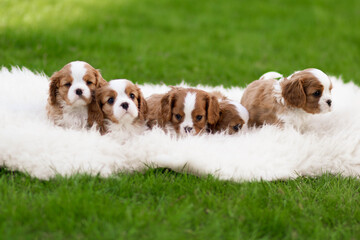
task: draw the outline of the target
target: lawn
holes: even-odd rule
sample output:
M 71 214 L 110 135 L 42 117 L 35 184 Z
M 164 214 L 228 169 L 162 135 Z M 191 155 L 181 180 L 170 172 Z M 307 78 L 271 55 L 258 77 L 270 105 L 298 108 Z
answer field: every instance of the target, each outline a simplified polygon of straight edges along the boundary
M 118 1 L 74 0 L 53 1 L 47 0 L 1 0 L 0 5 L 0 64 L 7 67 L 18 65 L 50 75 L 71 60 L 83 60 L 100 69 L 106 79 L 127 78 L 139 83 L 145 82 L 175 84 L 183 80 L 192 84 L 223 85 L 228 86 L 235 85 L 244 86 L 268 70 L 275 70 L 288 75 L 295 70 L 313 67 L 319 68 L 331 75 L 342 76 L 345 81 L 354 81 L 360 84 L 360 2 L 355 0 L 342 1 L 328 0 L 281 1 L 199 0 L 122 0 Z M 300 178 L 288 181 L 235 183 L 220 181 L 211 177 L 202 178 L 161 169 L 148 171 L 142 174 L 118 174 L 108 179 L 86 176 L 58 177 L 49 181 L 41 181 L 17 172 L 13 173 L 3 168 L 0 173 L 0 238 L 5 239 L 179 239 L 191 238 L 197 239 L 356 239 L 360 234 L 360 183 L 358 179 L 327 175 L 316 178 Z

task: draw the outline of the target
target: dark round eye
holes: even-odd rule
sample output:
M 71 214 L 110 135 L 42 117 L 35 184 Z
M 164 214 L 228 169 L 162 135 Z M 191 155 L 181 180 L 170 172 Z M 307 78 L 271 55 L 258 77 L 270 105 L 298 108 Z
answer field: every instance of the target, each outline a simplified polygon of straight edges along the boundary
M 321 91 L 319 90 L 318 90 L 312 94 L 314 95 L 312 96 L 319 97 L 321 95 Z
M 72 86 L 71 85 L 70 81 L 69 83 L 64 84 L 64 86 L 68 87 Z
M 113 99 L 112 97 L 108 99 L 107 101 L 111 106 L 114 102 L 114 97 Z
M 197 121 L 201 121 L 201 120 L 203 116 L 201 115 L 197 115 L 196 117 Z
M 232 127 L 235 132 L 237 132 L 242 128 L 242 124 L 238 124 Z
M 131 95 L 129 95 L 131 99 L 134 99 L 135 97 L 136 96 L 132 93 L 129 94 Z
M 175 117 L 176 119 L 180 121 L 182 117 L 180 114 L 176 114 Z
M 87 85 L 91 85 L 93 83 L 91 81 L 87 81 Z

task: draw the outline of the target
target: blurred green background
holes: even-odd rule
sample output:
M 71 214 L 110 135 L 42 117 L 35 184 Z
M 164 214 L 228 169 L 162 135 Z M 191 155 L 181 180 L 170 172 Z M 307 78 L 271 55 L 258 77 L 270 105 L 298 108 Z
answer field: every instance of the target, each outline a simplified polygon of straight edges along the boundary
M 352 0 L 341 1 L 325 0 L 283 1 L 279 0 L 263 1 L 227 0 L 223 1 L 211 0 L 202 1 L 186 0 L 121 0 L 117 1 L 103 0 L 31 0 L 0 0 L 0 64 L 8 67 L 14 65 L 24 66 L 32 70 L 44 71 L 48 76 L 72 60 L 84 60 L 102 71 L 103 76 L 108 80 L 116 78 L 127 78 L 139 83 L 145 82 L 174 84 L 182 81 L 212 85 L 222 84 L 226 86 L 235 85 L 244 86 L 267 71 L 275 70 L 285 74 L 309 67 L 316 67 L 331 75 L 342 76 L 346 81 L 360 79 L 360 1 Z

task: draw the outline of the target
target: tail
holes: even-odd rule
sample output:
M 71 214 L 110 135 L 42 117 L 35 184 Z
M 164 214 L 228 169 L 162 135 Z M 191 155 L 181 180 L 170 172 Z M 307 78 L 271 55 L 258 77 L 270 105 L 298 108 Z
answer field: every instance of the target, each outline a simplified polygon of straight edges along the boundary
M 277 72 L 271 71 L 272 72 L 268 72 L 264 74 L 260 77 L 260 80 L 277 79 L 283 78 L 283 75 Z

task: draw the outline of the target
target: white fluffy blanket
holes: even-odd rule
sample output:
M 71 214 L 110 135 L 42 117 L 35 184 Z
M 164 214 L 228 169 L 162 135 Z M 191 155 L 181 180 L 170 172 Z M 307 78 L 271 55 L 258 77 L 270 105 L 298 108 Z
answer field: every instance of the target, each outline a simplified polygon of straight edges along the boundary
M 106 177 L 118 172 L 144 171 L 149 167 L 165 167 L 182 172 L 189 172 L 199 175 L 213 175 L 221 179 L 237 181 L 252 180 L 268 180 L 292 178 L 302 175 L 315 176 L 327 172 L 349 176 L 359 176 L 360 172 L 360 88 L 352 83 L 344 84 L 341 79 L 332 78 L 333 84 L 333 111 L 327 114 L 310 116 L 306 123 L 306 128 L 303 134 L 291 128 L 280 129 L 273 126 L 266 126 L 261 129 L 249 130 L 235 136 L 221 135 L 207 135 L 182 138 L 174 138 L 157 129 L 138 136 L 130 137 L 124 134 L 101 136 L 95 131 L 64 129 L 53 125 L 47 120 L 45 110 L 48 88 L 48 78 L 43 74 L 36 74 L 26 69 L 14 68 L 10 71 L 3 67 L 0 71 L 0 165 L 15 170 L 26 172 L 32 176 L 43 179 L 49 179 L 57 174 L 67 176 L 78 173 L 97 174 Z M 196 86 L 206 90 L 220 90 L 233 100 L 240 100 L 243 89 L 236 87 L 231 88 Z M 167 87 L 163 85 L 150 85 L 146 84 L 141 86 L 145 96 L 166 91 Z

